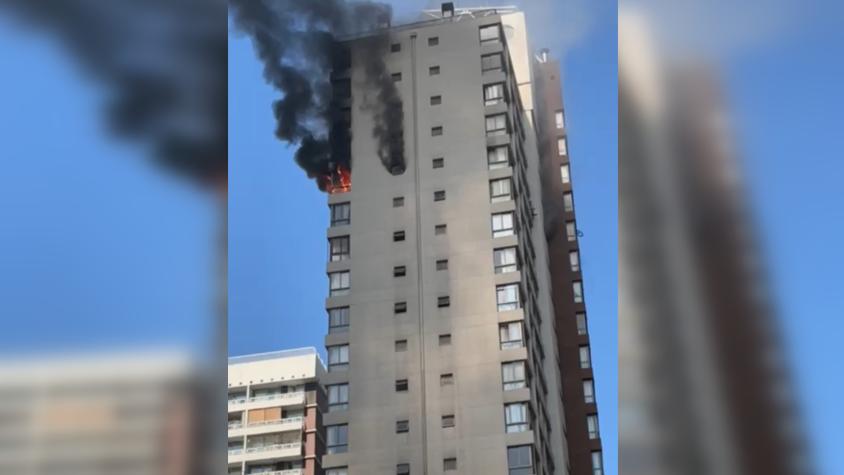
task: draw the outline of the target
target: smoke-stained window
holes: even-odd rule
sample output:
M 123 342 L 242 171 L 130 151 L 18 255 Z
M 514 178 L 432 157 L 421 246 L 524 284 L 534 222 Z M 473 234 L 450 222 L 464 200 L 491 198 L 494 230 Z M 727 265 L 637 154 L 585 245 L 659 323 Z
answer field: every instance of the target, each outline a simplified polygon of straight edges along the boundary
M 518 284 L 507 284 L 505 285 L 500 285 L 496 287 L 496 294 L 497 310 L 500 312 L 515 310 L 521 307 L 520 300 L 520 289 Z
M 499 53 L 494 53 L 496 54 L 485 55 L 481 57 L 482 67 L 482 72 L 501 71 L 503 68 L 502 55 Z
M 492 84 L 484 86 L 484 95 L 485 105 L 488 106 L 498 104 L 504 102 L 504 85 L 500 83 L 498 84 Z
M 334 371 L 344 370 L 348 369 L 349 361 L 349 344 L 344 345 L 327 346 L 328 358 L 328 371 Z
M 502 113 L 486 117 L 486 130 L 487 136 L 491 136 L 506 135 L 508 131 L 507 128 L 507 122 L 506 115 Z
M 489 170 L 499 169 L 509 167 L 509 148 L 506 146 L 496 146 L 488 149 L 487 154 L 488 166 Z
M 343 271 L 341 272 L 334 272 L 329 274 L 330 286 L 329 296 L 339 296 L 348 295 L 350 288 L 350 271 Z
M 500 343 L 500 347 L 502 350 L 516 348 L 520 348 L 524 346 L 523 333 L 523 325 L 521 321 L 509 322 L 500 324 L 499 329 Z
M 517 252 L 515 247 L 498 249 L 494 250 L 494 269 L 496 274 L 511 272 L 516 272 L 518 268 Z
M 519 389 L 527 387 L 527 378 L 525 365 L 525 361 L 516 361 L 514 362 L 502 363 L 502 372 L 503 390 L 510 390 Z
M 506 433 L 526 432 L 529 428 L 529 411 L 527 403 L 519 402 L 520 403 L 505 404 L 505 423 Z
M 490 199 L 492 203 L 507 201 L 512 200 L 512 182 L 510 178 L 503 178 L 503 179 L 490 180 Z
M 349 325 L 349 307 L 340 307 L 338 308 L 333 308 L 328 310 L 329 318 L 329 333 L 339 333 L 348 331 Z
M 497 213 L 492 215 L 492 234 L 493 238 L 509 236 L 514 235 L 514 217 L 513 212 L 505 212 L 503 213 Z
M 350 258 L 350 236 L 340 236 L 340 237 L 329 238 L 330 262 L 337 262 L 347 260 Z
M 501 31 L 500 24 L 493 25 L 485 26 L 479 28 L 480 42 L 482 44 L 494 44 L 500 42 L 501 35 Z
M 347 203 L 341 203 L 330 205 L 331 219 L 331 226 L 350 225 L 350 203 L 346 202 Z

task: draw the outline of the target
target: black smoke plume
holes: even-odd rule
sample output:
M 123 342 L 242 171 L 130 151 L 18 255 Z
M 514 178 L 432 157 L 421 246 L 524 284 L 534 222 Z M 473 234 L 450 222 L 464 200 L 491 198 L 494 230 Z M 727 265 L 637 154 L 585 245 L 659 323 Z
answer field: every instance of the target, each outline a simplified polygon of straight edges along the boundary
M 401 99 L 383 60 L 389 49 L 389 35 L 385 28 L 389 25 L 392 13 L 390 5 L 373 2 L 346 2 L 342 0 L 230 0 L 235 27 L 251 36 L 258 57 L 264 64 L 264 79 L 282 93 L 284 97 L 274 102 L 273 109 L 277 122 L 276 134 L 279 139 L 298 146 L 294 159 L 311 178 L 321 179 L 333 173 L 338 166 L 350 169 L 350 162 L 348 122 L 338 113 L 336 91 L 331 82 L 331 73 L 348 53 L 337 42 L 336 38 L 361 33 L 372 33 L 365 40 L 368 54 L 362 55 L 367 82 L 376 92 L 376 101 L 369 105 L 373 112 L 375 123 L 373 134 L 378 142 L 378 154 L 387 169 L 394 173 L 404 172 Z
M 24 22 L 58 38 L 62 45 L 91 76 L 102 84 L 108 95 L 106 117 L 112 130 L 121 136 L 140 141 L 150 148 L 155 161 L 196 181 L 224 191 L 227 174 L 227 94 L 226 4 L 224 0 L 113 0 L 103 1 L 81 0 L 0 0 L 0 12 L 13 14 Z

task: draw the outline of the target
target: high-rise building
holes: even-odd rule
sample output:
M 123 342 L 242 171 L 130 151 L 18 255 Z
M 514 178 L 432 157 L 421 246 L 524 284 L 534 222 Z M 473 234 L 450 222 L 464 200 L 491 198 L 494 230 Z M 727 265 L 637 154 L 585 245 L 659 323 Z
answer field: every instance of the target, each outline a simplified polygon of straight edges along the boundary
M 390 28 L 384 61 L 402 101 L 404 167 L 386 167 L 379 158 L 379 142 L 373 134 L 373 108 L 380 92 L 366 79 L 373 52 L 371 37 L 348 38 L 342 44 L 350 55 L 332 75 L 337 105 L 349 128 L 351 167 L 329 190 L 330 226 L 328 230 L 327 373 L 320 381 L 343 398 L 324 415 L 327 450 L 322 462 L 327 475 L 418 474 L 603 474 L 584 302 L 564 119 L 557 75 L 546 55 L 536 56 L 530 52 L 524 14 L 512 8 L 456 9 L 446 3 L 441 10 L 426 12 L 422 21 Z M 542 93 L 534 81 L 536 73 L 546 79 Z M 536 95 L 549 104 L 535 109 Z
M 325 407 L 325 393 L 317 381 L 325 370 L 315 348 L 303 348 L 229 358 L 228 373 L 228 474 L 262 473 L 276 475 L 319 475 L 323 473 L 320 463 L 324 448 L 321 418 Z

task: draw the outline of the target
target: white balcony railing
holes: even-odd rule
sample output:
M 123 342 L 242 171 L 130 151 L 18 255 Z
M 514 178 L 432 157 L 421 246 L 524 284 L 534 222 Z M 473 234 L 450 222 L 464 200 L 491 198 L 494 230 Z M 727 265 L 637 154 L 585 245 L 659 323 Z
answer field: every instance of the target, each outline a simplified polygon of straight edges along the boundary
M 265 452 L 272 451 L 292 449 L 297 449 L 301 447 L 301 442 L 293 442 L 295 443 L 278 444 L 266 446 L 255 447 L 247 448 L 245 454 L 252 454 Z
M 296 417 L 293 417 L 274 420 L 270 420 L 251 422 L 248 423 L 248 427 L 264 426 L 273 425 L 289 424 L 294 423 L 301 422 L 305 419 L 300 416 Z
M 238 429 L 243 427 L 243 423 L 239 421 L 237 422 L 229 422 L 228 425 L 228 429 L 232 430 L 233 429 Z
M 283 393 L 270 394 L 268 395 L 250 397 L 248 400 L 250 402 L 257 402 L 273 400 L 287 399 L 291 399 L 300 398 L 304 396 L 304 392 L 300 391 L 299 392 Z
M 239 455 L 243 453 L 243 449 L 241 448 L 232 448 L 228 449 L 228 454 L 231 455 Z

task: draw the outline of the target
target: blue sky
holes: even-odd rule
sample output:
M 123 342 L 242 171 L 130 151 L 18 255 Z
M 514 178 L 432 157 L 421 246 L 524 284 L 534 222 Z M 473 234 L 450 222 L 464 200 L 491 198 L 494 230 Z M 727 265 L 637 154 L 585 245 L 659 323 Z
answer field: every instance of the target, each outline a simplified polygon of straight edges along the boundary
M 279 95 L 265 84 L 250 41 L 235 32 L 229 39 L 229 145 L 230 155 L 229 240 L 229 351 L 233 355 L 303 346 L 321 346 L 328 326 L 323 308 L 327 286 L 324 270 L 326 255 L 325 230 L 329 222 L 324 197 L 292 161 L 292 148 L 274 138 L 275 124 L 269 104 Z M 617 435 L 617 337 L 616 333 L 617 287 L 617 179 L 616 170 L 617 86 L 616 19 L 614 3 L 607 2 L 590 12 L 593 26 L 569 51 L 562 64 L 572 169 L 579 225 L 584 234 L 581 247 L 602 433 L 607 474 L 617 473 L 616 443 Z M 400 14 L 409 10 L 407 4 L 398 7 Z

